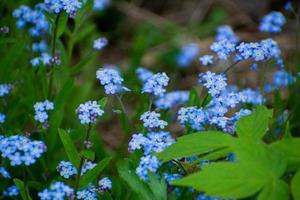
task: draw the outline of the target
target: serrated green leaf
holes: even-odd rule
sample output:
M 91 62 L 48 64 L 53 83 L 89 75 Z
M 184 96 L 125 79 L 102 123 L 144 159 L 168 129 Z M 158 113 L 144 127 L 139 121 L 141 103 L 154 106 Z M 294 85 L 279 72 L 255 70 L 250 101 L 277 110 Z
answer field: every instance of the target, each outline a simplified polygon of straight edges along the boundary
M 104 109 L 107 103 L 108 99 L 108 97 L 106 97 L 102 98 L 102 99 L 98 101 L 98 104 L 102 107 L 100 108 Z
M 85 158 L 89 159 L 90 160 L 94 160 L 95 158 L 95 152 L 88 150 L 84 150 L 80 152 L 80 155 L 84 157 Z
M 269 119 L 272 117 L 272 110 L 268 110 L 265 106 L 260 106 L 256 108 L 256 109 L 252 114 L 242 117 L 237 123 L 237 133 L 239 137 L 240 138 L 250 140 L 248 139 L 255 140 L 260 140 L 265 134 L 268 128 Z
M 143 200 L 151 200 L 155 199 L 149 188 L 144 182 L 139 179 L 135 173 L 136 172 L 131 172 L 130 170 L 127 162 L 121 161 L 123 162 L 119 162 L 117 166 L 119 175 L 129 186 L 132 190 L 141 196 Z
M 75 146 L 74 145 L 72 140 L 66 131 L 62 129 L 58 129 L 59 135 L 63 144 L 64 148 L 69 159 L 72 164 L 77 168 L 79 167 L 80 159 L 79 153 L 77 151 Z
M 56 29 L 57 29 L 57 35 L 56 35 L 58 39 L 63 33 L 64 33 L 67 25 L 68 18 L 68 14 L 65 12 L 61 12 L 59 16 Z
M 267 184 L 264 188 L 260 193 L 257 199 L 258 200 L 288 200 L 289 198 L 289 191 L 288 184 L 281 180 L 277 179 L 270 184 Z
M 23 200 L 32 200 L 32 199 L 29 194 L 28 188 L 25 188 L 24 182 L 19 179 L 16 178 L 14 179 L 13 180 L 15 184 L 18 188 L 20 193 Z
M 109 163 L 111 159 L 112 158 L 108 157 L 99 162 L 96 166 L 87 172 L 84 176 L 80 178 L 79 187 L 79 189 L 83 189 L 85 187 L 90 183 L 97 178 L 97 177 Z
M 173 185 L 180 186 L 192 187 L 209 195 L 216 197 L 227 198 L 244 198 L 252 195 L 259 191 L 266 183 L 265 174 L 258 169 L 244 165 L 236 163 L 222 162 L 207 165 L 202 167 L 203 170 L 197 173 L 193 174 L 181 179 L 173 181 L 171 184 Z
M 189 99 L 187 105 L 188 106 L 200 106 L 200 99 L 199 94 L 196 88 L 194 87 L 190 90 L 189 95 Z
M 202 132 L 191 134 L 184 136 L 178 138 L 178 141 L 166 149 L 162 152 L 158 154 L 158 158 L 165 162 L 175 158 L 188 157 L 194 156 L 206 153 L 212 151 L 230 146 L 234 141 L 235 140 L 232 136 L 222 132 L 214 131 L 208 131 L 206 132 Z
M 296 174 L 294 176 L 291 182 L 291 189 L 294 200 L 300 200 L 300 170 L 298 170 Z
M 167 200 L 167 187 L 164 179 L 158 179 L 158 177 L 154 173 L 149 171 L 148 173 L 149 179 L 149 185 L 152 192 L 156 200 Z

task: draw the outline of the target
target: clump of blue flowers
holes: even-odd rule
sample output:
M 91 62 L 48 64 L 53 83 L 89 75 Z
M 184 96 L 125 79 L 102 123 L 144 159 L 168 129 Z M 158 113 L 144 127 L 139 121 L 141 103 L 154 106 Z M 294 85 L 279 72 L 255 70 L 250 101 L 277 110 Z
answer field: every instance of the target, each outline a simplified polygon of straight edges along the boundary
M 282 27 L 286 22 L 286 20 L 284 16 L 281 12 L 273 11 L 263 17 L 259 27 L 259 30 L 262 32 L 278 33 L 282 31 Z
M 67 161 L 62 161 L 58 164 L 57 169 L 58 173 L 59 172 L 61 176 L 67 179 L 68 179 L 72 176 L 77 174 L 78 173 L 76 168 L 73 166 L 71 162 Z M 81 176 L 85 174 L 88 171 L 92 169 L 96 166 L 96 164 L 90 161 L 86 161 L 88 162 L 85 162 L 81 171 Z
M 56 13 L 57 14 L 63 11 L 65 11 L 70 17 L 74 17 L 75 16 L 77 11 L 83 6 L 83 1 L 79 0 L 45 0 L 44 3 L 48 9 L 52 12 Z
M 37 194 L 41 200 L 58 199 L 62 199 L 69 198 L 74 194 L 74 189 L 67 185 L 62 182 L 58 181 L 56 182 L 51 184 L 49 189 L 45 189 Z
M 98 117 L 102 116 L 104 113 L 104 112 L 100 105 L 95 101 L 89 101 L 83 104 L 80 104 L 78 108 L 77 107 L 76 112 L 81 123 L 82 124 L 84 124 L 95 123 Z
M 228 40 L 224 39 L 224 40 L 214 42 L 210 47 L 211 50 L 215 53 L 216 53 L 217 57 L 221 60 L 227 60 L 229 58 L 230 54 L 234 52 L 235 50 L 235 44 Z
M 50 26 L 48 21 L 43 13 L 44 8 L 45 10 L 44 4 L 37 4 L 34 10 L 33 10 L 27 6 L 21 5 L 18 9 L 14 10 L 13 15 L 17 19 L 17 23 L 16 24 L 19 29 L 22 29 L 28 26 L 30 35 L 37 37 L 41 36 L 49 31 Z
M 42 63 L 45 66 L 49 66 L 51 63 L 52 56 L 48 53 L 45 52 L 43 53 L 39 56 L 31 59 L 30 62 L 32 66 L 33 67 L 37 67 L 41 65 Z
M 54 110 L 54 106 L 53 102 L 49 101 L 50 100 L 46 100 L 43 102 L 39 102 L 35 103 L 34 108 L 35 112 L 35 116 L 34 117 L 37 122 L 44 123 L 44 124 L 47 123 L 48 118 L 48 114 L 47 111 L 52 110 Z
M 170 79 L 169 78 L 166 74 L 167 73 L 159 73 L 152 75 L 144 84 L 142 90 L 143 93 L 148 93 L 155 96 L 161 97 L 166 92 L 166 88 L 168 84 Z
M 153 72 L 152 72 L 149 70 L 145 68 L 141 67 L 140 67 L 136 69 L 136 73 L 139 79 L 144 83 L 150 78 L 153 76 Z
M 225 75 L 223 74 L 216 74 L 212 72 L 208 71 L 205 73 L 203 73 L 199 74 L 199 83 L 204 85 L 210 95 L 213 96 L 219 95 L 225 88 L 227 85 L 226 79 L 227 81 L 227 79 Z
M 160 113 L 159 113 L 152 111 L 148 111 L 144 113 L 143 113 L 139 119 L 143 121 L 143 126 L 146 128 L 159 128 L 163 129 L 166 125 L 167 127 L 167 122 L 163 120 L 160 120 Z
M 11 84 L 0 84 L 0 97 L 3 97 L 10 93 L 11 89 L 12 91 L 13 85 Z
M 200 50 L 197 44 L 195 43 L 189 43 L 181 48 L 179 55 L 177 57 L 177 62 L 179 66 L 183 67 L 187 67 L 192 62 L 194 58 L 196 58 L 200 51 Z
M 168 109 L 183 105 L 188 101 L 189 96 L 189 92 L 187 91 L 172 91 L 174 92 L 169 92 L 165 94 L 154 102 L 156 107 L 162 109 Z
M 87 187 L 82 190 L 78 191 L 77 191 L 76 195 L 77 199 L 90 200 L 97 200 L 98 198 L 97 199 L 96 187 L 94 185 L 90 184 Z
M 215 40 L 218 41 L 227 40 L 233 43 L 238 43 L 239 41 L 238 35 L 237 37 L 234 32 L 230 26 L 228 25 L 222 25 L 218 27 L 216 33 Z
M 109 191 L 112 187 L 112 181 L 107 177 L 104 178 L 98 181 L 98 186 L 97 190 L 102 194 L 107 191 Z
M 94 40 L 93 44 L 93 48 L 97 50 L 101 50 L 108 44 L 108 40 L 107 39 L 102 37 L 103 38 L 99 38 L 95 40 Z
M 9 187 L 4 191 L 3 192 L 3 196 L 8 197 L 15 197 L 19 195 L 19 190 L 17 186 L 14 185 Z
M 106 95 L 107 94 L 115 94 L 120 93 L 125 91 L 129 91 L 130 90 L 122 85 L 122 84 L 124 80 L 121 76 L 118 70 L 114 69 L 114 67 L 112 66 L 105 66 L 102 68 L 98 69 L 96 73 L 96 77 L 100 82 L 100 84 L 104 86 Z
M 0 140 L 0 151 L 3 158 L 8 158 L 12 166 L 15 166 L 24 164 L 28 166 L 35 163 L 38 158 L 42 156 L 42 152 L 43 154 L 47 149 L 45 144 L 41 141 L 33 141 L 26 137 L 19 135 L 15 135 L 13 136 L 5 137 L 1 137 Z

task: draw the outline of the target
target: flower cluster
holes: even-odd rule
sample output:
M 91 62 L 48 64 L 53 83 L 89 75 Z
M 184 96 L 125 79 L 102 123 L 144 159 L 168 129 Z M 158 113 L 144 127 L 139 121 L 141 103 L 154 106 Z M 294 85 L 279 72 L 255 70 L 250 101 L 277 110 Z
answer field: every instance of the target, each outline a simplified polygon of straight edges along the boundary
M 161 164 L 156 157 L 157 156 L 150 155 L 155 152 L 160 152 L 162 151 L 169 146 L 174 143 L 174 139 L 171 136 L 169 132 L 166 132 L 160 131 L 158 132 L 149 132 L 146 137 L 141 134 L 134 134 L 131 139 L 129 143 L 129 151 L 131 152 L 135 150 L 143 150 L 143 154 L 144 154 L 141 158 L 139 165 L 136 169 L 136 173 L 141 179 L 146 180 L 148 179 L 148 170 L 152 172 L 156 172 L 160 165 Z
M 206 114 L 203 110 L 202 108 L 193 107 L 189 107 L 185 108 L 183 107 L 179 109 L 178 114 L 178 120 L 184 127 L 186 123 L 189 123 L 192 128 L 196 130 L 203 130 L 203 125 L 207 118 Z
M 187 67 L 199 53 L 201 51 L 196 43 L 189 43 L 181 48 L 179 55 L 177 57 L 177 62 L 179 66 L 183 67 Z
M 223 74 L 216 74 L 212 72 L 208 71 L 205 73 L 203 73 L 199 74 L 199 83 L 204 85 L 205 88 L 208 89 L 208 93 L 212 96 L 216 96 L 220 94 L 224 90 L 227 85 L 226 79 L 227 80 L 226 76 Z
M 44 4 L 37 4 L 34 10 L 28 7 L 23 5 L 19 7 L 19 8 L 13 11 L 13 16 L 18 19 L 16 24 L 19 29 L 23 29 L 24 28 L 28 25 L 30 26 L 29 31 L 30 34 L 35 37 L 40 36 L 45 33 L 49 32 L 49 24 L 44 14 L 43 13 L 44 8 Z
M 101 85 L 103 85 L 105 89 L 105 93 L 108 94 L 115 94 L 120 93 L 124 91 L 128 91 L 130 90 L 122 85 L 122 84 L 124 80 L 121 76 L 118 70 L 112 68 L 115 68 L 112 66 L 104 66 L 104 67 L 97 70 L 96 74 L 96 78 L 100 80 Z
M 34 43 L 32 45 L 32 51 L 35 52 L 43 52 L 47 51 L 48 47 L 48 45 L 45 40 L 41 40 L 40 42 Z
M 35 116 L 34 117 L 37 122 L 44 123 L 44 124 L 47 123 L 48 118 L 48 114 L 47 111 L 52 110 L 54 110 L 54 106 L 53 102 L 48 101 L 50 100 L 46 100 L 43 102 L 39 102 L 35 103 L 34 108 L 35 112 Z
M 230 41 L 225 39 L 226 40 L 217 41 L 213 43 L 210 47 L 211 50 L 216 54 L 219 59 L 223 60 L 227 60 L 229 58 L 230 54 L 234 52 L 235 50 L 235 44 L 231 42 Z
M 93 10 L 95 10 L 99 11 L 103 10 L 110 4 L 110 0 L 94 0 Z
M 77 115 L 78 113 L 78 117 L 81 123 L 81 124 L 85 124 L 94 123 L 96 122 L 97 118 L 98 117 L 102 116 L 104 113 L 104 111 L 102 110 L 100 105 L 95 101 L 89 101 L 83 104 L 80 104 L 78 108 L 76 110 Z
M 42 53 L 41 55 L 30 60 L 30 62 L 32 66 L 33 67 L 37 67 L 41 64 L 46 65 L 44 66 L 49 66 L 51 63 L 52 56 L 48 53 Z
M 167 73 L 158 73 L 156 74 L 155 74 L 149 78 L 148 79 L 144 84 L 142 89 L 142 93 L 147 93 L 151 94 L 155 96 L 164 96 L 162 95 L 166 92 L 165 86 L 166 88 L 169 82 L 169 77 L 165 74 Z
M 67 199 L 65 198 L 70 197 L 73 195 L 74 191 L 74 189 L 69 186 L 64 184 L 63 182 L 58 181 L 56 182 L 51 184 L 49 189 L 45 189 L 42 191 L 38 193 L 39 198 L 42 200 L 62 199 Z
M 93 44 L 93 48 L 97 50 L 101 50 L 108 44 L 108 40 L 105 38 L 99 38 L 95 40 L 94 40 Z
M 154 102 L 156 107 L 162 109 L 170 109 L 170 108 L 178 106 L 183 105 L 188 101 L 189 96 L 189 92 L 187 91 L 172 91 L 174 92 L 169 92 L 165 94 Z
M 278 33 L 282 31 L 282 27 L 286 22 L 286 20 L 283 14 L 279 12 L 275 11 L 273 11 L 263 17 L 259 27 L 259 30 L 262 32 Z
M 19 190 L 17 186 L 14 185 L 9 187 L 4 191 L 3 192 L 3 196 L 8 197 L 14 197 L 19 195 Z
M 0 84 L 0 97 L 3 97 L 10 93 L 11 89 L 12 91 L 13 85 L 11 84 Z
M 94 185 L 90 184 L 87 187 L 82 190 L 78 191 L 77 191 L 76 195 L 77 199 L 90 200 L 97 200 L 98 198 L 97 199 L 96 187 Z
M 278 70 L 280 71 L 276 71 L 273 75 L 273 84 L 275 88 L 285 87 L 291 85 L 293 82 L 294 84 L 295 79 L 292 75 L 284 70 Z
M 7 178 L 10 179 L 11 177 L 9 173 L 4 167 L 0 166 L 0 174 L 3 178 Z
M 100 186 L 96 189 L 102 194 L 107 191 L 109 191 L 112 187 L 112 181 L 107 177 L 106 177 L 102 179 L 98 182 L 98 186 Z
M 227 40 L 233 43 L 235 43 L 239 42 L 239 40 L 238 36 L 236 36 L 234 32 L 230 26 L 228 25 L 222 25 L 217 28 L 215 39 L 217 41 Z
M 139 119 L 143 121 L 143 126 L 146 128 L 159 128 L 163 129 L 166 125 L 167 127 L 167 122 L 163 120 L 160 120 L 160 113 L 159 113 L 152 111 L 148 111 L 144 113 L 143 113 Z
M 202 65 L 206 66 L 210 64 L 213 64 L 213 56 L 211 55 L 205 55 L 201 57 L 200 56 L 199 60 L 202 64 Z
M 5 123 L 6 117 L 6 115 L 0 112 L 0 124 L 1 124 Z
M 0 140 L 0 152 L 2 153 L 2 157 L 4 158 L 8 158 L 10 160 L 10 164 L 13 166 L 25 164 L 27 166 L 35 163 L 38 158 L 41 157 L 42 153 L 46 151 L 46 145 L 41 141 L 33 141 L 26 137 L 19 135 L 15 135 L 13 136 L 5 137 L 1 137 Z
M 149 70 L 145 68 L 141 67 L 140 67 L 136 69 L 136 73 L 139 79 L 144 83 L 150 78 L 153 76 L 153 73 Z
M 62 161 L 58 164 L 57 169 L 58 173 L 59 172 L 61 176 L 67 179 L 69 179 L 72 175 L 76 175 L 78 173 L 76 168 L 73 166 L 71 162 L 67 161 Z M 81 176 L 85 174 L 88 171 L 92 169 L 96 166 L 96 164 L 90 161 L 86 161 L 88 162 L 85 162 L 82 168 L 81 172 Z
M 75 16 L 77 11 L 83 6 L 83 2 L 80 0 L 44 0 L 44 2 L 46 6 L 50 11 L 55 13 L 57 14 L 63 11 L 65 11 L 70 17 L 74 17 Z

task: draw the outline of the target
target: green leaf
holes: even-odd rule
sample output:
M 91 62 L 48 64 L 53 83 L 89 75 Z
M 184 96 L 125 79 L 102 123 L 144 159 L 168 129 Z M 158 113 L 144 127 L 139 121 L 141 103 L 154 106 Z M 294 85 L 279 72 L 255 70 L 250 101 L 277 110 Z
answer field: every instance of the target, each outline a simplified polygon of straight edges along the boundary
M 130 171 L 129 167 L 127 162 L 121 161 L 123 162 L 119 162 L 117 166 L 119 175 L 129 186 L 132 190 L 141 196 L 143 200 L 151 200 L 155 199 L 148 186 L 142 181 L 139 178 L 135 173 L 135 172 Z
M 75 74 L 79 73 L 82 69 L 83 68 L 90 63 L 96 58 L 96 54 L 92 53 L 90 54 L 89 54 L 83 58 L 81 59 L 80 60 L 76 65 L 72 67 L 71 73 L 74 74 Z
M 58 129 L 59 135 L 63 144 L 65 150 L 69 159 L 73 165 L 74 166 L 77 168 L 79 167 L 80 160 L 79 153 L 77 151 L 75 146 L 74 145 L 72 140 L 66 131 L 62 129 Z
M 85 158 L 89 159 L 90 160 L 94 160 L 95 158 L 95 152 L 88 150 L 84 150 L 80 152 L 80 155 L 84 157 Z
M 294 200 L 300 200 L 300 170 L 298 170 L 296 174 L 294 176 L 291 182 L 291 189 Z
M 68 18 L 68 14 L 65 12 L 61 12 L 59 16 L 56 29 L 57 29 L 57 38 L 59 38 L 65 31 L 67 24 Z
M 83 189 L 85 187 L 91 182 L 97 178 L 97 177 L 109 163 L 111 159 L 112 158 L 108 157 L 99 162 L 96 166 L 87 172 L 84 176 L 80 178 L 79 189 Z
M 197 155 L 206 153 L 230 146 L 234 141 L 235 139 L 230 135 L 222 132 L 214 131 L 209 131 L 205 132 L 200 132 L 183 136 L 178 138 L 178 141 L 166 149 L 162 152 L 158 154 L 158 158 L 165 162 L 176 158 L 196 156 Z
M 293 171 L 299 168 L 300 166 L 300 157 L 299 152 L 300 142 L 300 138 L 286 138 L 271 144 L 270 143 L 270 147 L 276 149 L 284 154 L 285 159 L 286 158 L 289 171 Z
M 256 108 L 256 109 L 252 114 L 242 117 L 237 123 L 237 133 L 239 137 L 239 138 L 246 139 L 260 140 L 265 134 L 268 128 L 269 119 L 272 117 L 273 110 L 268 110 L 266 107 L 260 106 Z
M 259 191 L 266 183 L 265 174 L 255 167 L 251 166 L 244 165 L 236 163 L 221 162 L 212 164 L 204 166 L 202 171 L 188 176 L 182 179 L 176 180 L 171 183 L 172 185 L 181 186 L 192 187 L 207 194 L 215 197 L 228 198 L 244 198 L 252 195 Z
M 233 150 L 231 148 L 227 147 L 224 148 L 215 150 L 215 151 L 210 152 L 206 155 L 201 156 L 200 158 L 195 161 L 191 162 L 194 164 L 197 164 L 202 161 L 209 160 L 216 160 L 222 158 L 223 158 L 228 155 L 228 154 L 233 152 Z
M 264 188 L 260 193 L 257 199 L 260 200 L 275 200 L 273 199 L 280 200 L 288 200 L 289 198 L 289 191 L 288 184 L 281 180 L 277 179 L 270 184 L 267 184 Z
M 21 196 L 23 200 L 32 200 L 31 196 L 30 198 L 29 192 L 27 187 L 25 188 L 24 182 L 16 178 L 14 179 L 13 180 L 15 184 L 18 188 L 20 192 Z
M 189 99 L 187 105 L 188 106 L 200 106 L 200 98 L 198 93 L 197 88 L 193 87 L 190 91 L 189 95 Z
M 158 179 L 158 177 L 154 173 L 149 171 L 148 173 L 149 179 L 149 185 L 152 192 L 153 193 L 156 200 L 167 200 L 167 187 L 164 179 Z
M 108 99 L 108 97 L 106 97 L 102 98 L 102 99 L 98 101 L 98 104 L 102 107 L 100 108 L 104 109 L 107 103 Z
M 290 131 L 290 124 L 288 120 L 286 123 L 285 131 L 283 137 L 284 138 L 292 138 L 292 135 Z

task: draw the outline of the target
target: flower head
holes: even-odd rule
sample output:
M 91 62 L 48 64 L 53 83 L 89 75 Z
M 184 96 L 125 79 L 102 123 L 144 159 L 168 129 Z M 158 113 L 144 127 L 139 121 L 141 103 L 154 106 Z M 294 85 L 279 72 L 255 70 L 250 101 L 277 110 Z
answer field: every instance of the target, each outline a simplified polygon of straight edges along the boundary
M 97 118 L 98 117 L 102 116 L 104 113 L 104 111 L 102 110 L 100 105 L 95 101 L 89 101 L 83 104 L 80 104 L 78 108 L 76 110 L 77 115 L 78 113 L 78 117 L 82 125 L 83 124 L 95 123 Z
M 157 73 L 152 76 L 144 83 L 142 91 L 143 93 L 147 93 L 151 94 L 155 96 L 163 96 L 164 92 L 165 94 L 166 89 L 165 89 L 168 84 L 169 80 L 170 80 L 166 73 Z

